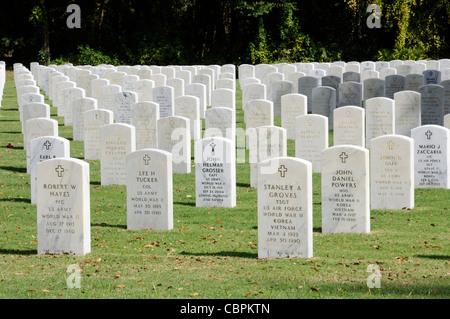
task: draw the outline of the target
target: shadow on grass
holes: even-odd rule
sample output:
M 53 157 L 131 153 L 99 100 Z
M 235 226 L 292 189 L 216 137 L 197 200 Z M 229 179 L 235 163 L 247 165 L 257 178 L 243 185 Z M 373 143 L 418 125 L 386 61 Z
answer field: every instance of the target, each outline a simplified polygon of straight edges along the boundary
M 416 257 L 423 258 L 433 259 L 438 260 L 450 260 L 450 256 L 448 255 L 416 255 Z
M 26 167 L 21 167 L 5 166 L 0 166 L 0 169 L 12 171 L 20 173 L 26 173 L 27 171 Z
M 5 111 L 9 111 L 7 112 L 14 111 L 18 111 L 18 108 L 10 107 L 3 108 L 2 106 L 1 110 L 2 112 Z M 2 97 L 5 98 L 5 96 Z M 11 97 L 13 97 L 12 95 Z
M 184 251 L 180 253 L 181 255 L 190 256 L 209 256 L 214 257 L 212 256 L 219 257 L 230 257 L 249 258 L 254 259 L 258 257 L 258 254 L 256 253 L 241 252 L 235 251 L 229 251 L 209 252 L 188 252 Z
M 194 202 L 175 202 L 172 204 L 177 205 L 191 206 L 194 207 L 196 206 L 196 203 Z
M 127 229 L 127 226 L 125 225 L 112 224 L 102 223 L 96 224 L 92 223 L 91 226 L 94 227 L 96 226 L 101 227 L 109 227 L 116 228 Z
M 2 198 L 1 200 L 0 198 L 0 202 L 20 202 L 31 203 L 31 199 L 27 198 Z
M 22 146 L 15 146 L 9 147 L 5 145 L 6 146 L 1 146 L 1 148 L 16 150 L 24 150 L 24 147 Z
M 311 297 L 320 299 L 332 297 L 332 298 L 339 297 L 346 299 L 351 299 L 353 295 L 363 299 L 365 295 L 368 299 L 381 299 L 385 300 L 386 298 L 395 299 L 435 299 L 443 299 L 450 295 L 450 287 L 444 284 L 440 285 L 430 284 L 406 284 L 387 283 L 381 279 L 380 288 L 368 288 L 367 284 L 363 283 L 318 283 L 304 287 L 304 293 L 307 298 Z M 395 302 L 401 304 L 402 300 L 395 300 Z
M 250 183 L 243 183 L 237 182 L 236 185 L 238 187 L 248 188 L 250 187 Z
M 37 249 L 20 250 L 16 249 L 0 249 L 0 254 L 2 254 L 7 255 L 5 254 L 12 255 L 37 255 Z

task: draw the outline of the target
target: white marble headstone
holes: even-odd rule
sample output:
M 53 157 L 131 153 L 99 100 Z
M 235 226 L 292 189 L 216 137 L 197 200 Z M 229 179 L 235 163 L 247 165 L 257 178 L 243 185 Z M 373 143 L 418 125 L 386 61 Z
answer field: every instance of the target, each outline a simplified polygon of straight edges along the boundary
M 57 158 L 44 161 L 36 166 L 37 206 L 37 254 L 63 254 L 86 255 L 91 251 L 90 216 L 90 187 L 89 164 L 82 160 L 70 158 Z
M 234 142 L 236 138 L 236 127 L 235 112 L 233 109 L 226 107 L 215 107 L 208 109 L 205 113 L 205 126 L 204 137 L 224 137 L 229 139 Z
M 385 77 L 385 97 L 392 99 L 393 99 L 395 93 L 401 91 L 405 90 L 406 82 L 405 76 L 397 74 L 393 75 L 390 75 Z
M 207 108 L 206 89 L 206 85 L 199 83 L 190 83 L 185 86 L 185 95 L 195 96 L 199 99 L 199 103 L 200 117 L 202 120 L 205 116 L 205 112 Z
M 418 92 L 419 91 L 419 87 L 423 85 L 424 79 L 423 75 L 419 74 L 409 74 L 405 76 L 405 90 L 409 90 Z
M 281 126 L 286 129 L 287 135 L 287 139 L 295 139 L 295 119 L 297 116 L 306 115 L 307 113 L 307 96 L 302 94 L 294 93 L 289 94 L 281 96 Z M 263 124 L 266 125 L 273 125 L 271 124 Z
M 296 257 L 309 258 L 313 257 L 312 188 L 312 170 L 311 163 L 305 160 L 289 157 L 278 157 L 259 163 L 258 181 L 258 258 L 292 258 Z M 273 167 L 273 171 L 267 171 L 266 167 Z
M 307 160 L 312 163 L 312 168 L 313 172 L 321 172 L 321 155 L 323 150 L 329 147 L 328 134 L 328 118 L 322 115 L 316 114 L 309 114 L 301 116 L 295 118 L 295 126 L 296 130 L 295 141 L 295 157 Z
M 112 124 L 113 122 L 113 112 L 109 110 L 105 109 L 93 109 L 85 112 L 83 119 L 84 123 L 84 159 L 95 160 L 100 160 L 100 128 L 105 125 Z
M 322 233 L 370 233 L 370 219 L 369 152 L 366 148 L 350 145 L 339 145 L 328 148 L 322 152 L 321 192 L 322 204 Z
M 200 119 L 200 100 L 198 97 L 190 95 L 186 95 L 175 98 L 174 111 L 175 116 L 182 116 L 188 118 L 190 121 L 190 132 L 191 138 L 195 141 L 201 139 L 201 135 L 202 123 Z
M 328 123 L 328 128 L 333 128 L 333 113 L 336 106 L 336 91 L 333 87 L 319 86 L 312 90 L 312 113 L 320 115 L 327 117 Z
M 62 157 L 69 158 L 70 156 L 70 141 L 64 138 L 56 136 L 43 136 L 32 139 L 30 142 L 31 155 L 30 158 L 30 178 L 31 200 L 31 204 L 37 204 L 36 191 L 36 165 L 41 162 L 50 159 Z
M 135 126 L 136 132 L 136 150 L 147 148 L 157 148 L 158 144 L 157 131 L 157 122 L 159 119 L 160 113 L 158 104 L 153 102 L 147 101 L 142 101 L 137 103 L 136 103 L 131 106 L 131 125 Z
M 101 93 L 101 97 L 98 101 L 98 108 L 105 109 L 109 110 L 115 113 L 115 95 L 121 91 L 121 86 L 113 84 L 107 84 L 109 85 L 105 85 L 100 88 Z
M 365 109 L 358 106 L 344 106 L 335 109 L 333 116 L 334 120 L 333 129 L 333 145 L 339 145 L 346 144 L 359 146 L 364 147 L 365 145 Z
M 383 97 L 376 97 L 376 98 L 367 99 L 365 108 L 366 122 L 366 147 L 369 148 L 371 139 L 382 135 L 391 134 L 395 134 L 395 104 L 394 100 L 389 98 Z
M 226 207 L 230 208 L 236 206 L 236 167 L 234 143 L 230 139 L 219 137 L 210 137 L 195 142 L 195 157 L 196 207 Z
M 126 163 L 127 181 L 126 185 L 127 193 L 127 228 L 133 230 L 149 229 L 158 230 L 171 230 L 173 227 L 173 193 L 172 170 L 172 156 L 169 152 L 152 148 L 148 148 L 130 153 L 126 155 Z
M 154 82 L 148 79 L 139 79 L 135 84 L 135 91 L 138 95 L 138 100 L 141 102 L 147 101 L 152 102 L 153 100 L 153 94 Z
M 371 192 L 371 209 L 402 209 L 407 208 L 412 209 L 414 206 L 414 156 L 413 152 L 414 146 L 414 142 L 412 138 L 401 135 L 392 134 L 377 137 L 371 140 L 370 153 L 370 168 L 371 174 L 370 178 Z
M 273 83 L 272 84 L 271 95 L 272 93 L 271 99 L 273 102 L 274 112 L 274 116 L 278 116 L 277 117 L 281 116 L 281 100 L 284 95 L 288 95 L 294 93 L 293 90 L 293 83 L 289 81 L 285 80 L 281 81 L 277 81 Z
M 34 118 L 41 117 L 50 118 L 50 107 L 48 104 L 44 103 L 33 102 L 28 104 L 23 105 L 21 113 L 21 118 L 22 132 L 25 136 L 26 135 L 26 131 L 25 124 L 27 120 Z
M 27 173 L 30 173 L 30 166 L 31 152 L 30 141 L 36 137 L 45 136 L 58 136 L 58 121 L 51 118 L 47 118 L 41 117 L 39 118 L 33 118 L 26 121 L 25 126 L 24 144 L 24 148 L 26 152 L 27 166 Z
M 188 118 L 180 116 L 171 116 L 169 117 L 164 117 L 159 119 L 157 124 L 158 136 L 158 148 L 170 152 L 172 155 L 173 166 L 172 164 L 173 173 L 180 174 L 187 174 L 191 172 L 191 148 L 190 125 L 190 121 Z
M 116 123 L 131 124 L 132 110 L 131 112 L 132 105 L 138 102 L 138 94 L 132 91 L 122 91 L 115 94 L 115 107 L 114 116 Z
M 312 90 L 316 87 L 320 86 L 321 84 L 321 79 L 311 76 L 303 76 L 305 77 L 300 77 L 298 80 L 298 93 L 307 96 L 307 111 L 310 112 L 312 111 Z
M 153 102 L 158 103 L 160 107 L 160 118 L 166 117 L 175 115 L 174 114 L 174 90 L 172 87 L 168 86 L 157 86 L 153 88 L 152 94 L 153 98 Z
M 114 123 L 112 124 L 105 125 L 100 128 L 100 146 L 101 176 L 101 185 L 110 185 L 114 184 L 119 185 L 126 185 L 126 164 L 125 160 L 127 154 L 135 151 L 136 144 L 135 139 L 135 127 L 131 125 L 122 123 Z
M 211 107 L 227 107 L 236 110 L 235 91 L 226 88 L 222 88 L 220 89 L 216 89 L 212 91 L 211 100 Z
M 421 125 L 443 125 L 444 107 L 444 87 L 440 85 L 436 84 L 428 84 L 419 87 L 419 92 L 421 95 Z
M 395 134 L 398 134 L 410 137 L 411 135 L 411 129 L 412 129 L 421 125 L 421 97 L 420 93 L 414 91 L 404 90 L 406 91 L 401 91 L 394 94 L 395 108 Z
M 344 106 L 352 105 L 355 106 L 361 106 L 362 104 L 362 85 L 363 84 L 355 82 L 349 81 L 348 82 L 344 82 L 340 84 L 339 85 L 338 92 L 337 92 L 339 96 L 339 107 Z
M 63 90 L 64 98 L 63 109 L 64 125 L 69 126 L 73 126 L 73 101 L 80 98 L 86 97 L 84 89 L 78 87 L 74 87 L 72 88 L 68 88 Z
M 249 130 L 249 151 L 250 173 L 250 187 L 257 187 L 258 183 L 257 179 L 258 175 L 258 163 L 276 157 L 283 157 L 287 156 L 287 139 L 286 130 L 282 127 L 266 125 L 268 126 L 260 126 Z M 264 170 L 264 167 L 260 168 Z
M 411 136 L 414 140 L 414 180 L 415 188 L 450 188 L 450 130 L 442 126 L 434 125 L 425 125 L 412 129 Z
M 87 111 L 97 109 L 97 100 L 93 98 L 89 97 L 82 98 L 76 99 L 72 102 L 73 122 L 73 141 L 84 141 L 84 113 Z

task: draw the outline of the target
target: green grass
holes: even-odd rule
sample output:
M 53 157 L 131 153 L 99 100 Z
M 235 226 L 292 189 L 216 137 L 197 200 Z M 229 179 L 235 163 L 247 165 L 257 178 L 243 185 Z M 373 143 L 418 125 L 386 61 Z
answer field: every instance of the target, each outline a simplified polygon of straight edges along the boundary
M 257 191 L 249 187 L 249 163 L 237 163 L 237 206 L 232 209 L 195 207 L 195 173 L 174 176 L 173 190 L 174 208 L 174 229 L 170 231 L 131 231 L 126 229 L 126 186 L 100 186 L 100 161 L 90 161 L 91 215 L 91 253 L 85 256 L 53 255 L 37 255 L 36 206 L 30 204 L 30 178 L 27 172 L 12 72 L 8 71 L 2 106 L 0 110 L 0 299 L 46 298 L 65 299 L 83 298 L 122 299 L 127 298 L 142 299 L 314 299 L 318 298 L 371 299 L 403 298 L 407 299 L 450 298 L 449 227 L 450 190 L 438 189 L 416 189 L 415 208 L 408 210 L 371 210 L 371 234 L 321 234 L 320 174 L 313 175 L 314 257 L 307 259 L 295 258 L 258 260 L 257 255 Z M 51 116 L 59 121 L 59 135 L 71 140 L 71 156 L 83 159 L 83 142 L 72 141 L 71 127 L 64 127 L 62 118 L 56 117 L 56 109 L 51 107 Z M 367 285 L 367 266 L 377 264 L 381 271 L 381 287 L 369 289 Z M 71 274 L 66 272 L 70 264 L 77 264 L 81 269 L 81 288 L 68 288 L 67 280 Z M 243 127 L 240 90 L 238 84 L 237 101 L 237 127 Z M 289 155 L 293 156 L 293 141 L 289 141 Z

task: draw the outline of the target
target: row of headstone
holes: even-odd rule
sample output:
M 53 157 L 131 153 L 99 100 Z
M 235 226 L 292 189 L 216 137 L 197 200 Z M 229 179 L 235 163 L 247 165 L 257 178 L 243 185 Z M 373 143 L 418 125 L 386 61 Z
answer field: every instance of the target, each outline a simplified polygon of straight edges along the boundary
M 196 98 L 196 102 L 188 102 L 191 104 L 195 103 L 199 104 L 199 117 L 203 119 L 208 105 L 215 107 L 228 107 L 235 110 L 235 91 L 228 88 L 218 88 L 211 91 L 210 102 L 207 103 L 204 84 L 198 83 L 193 83 L 186 87 L 182 94 L 176 95 L 173 87 L 169 86 L 155 86 L 142 87 L 142 90 L 124 90 L 120 85 L 110 84 L 108 80 L 104 79 L 94 79 L 91 84 L 103 82 L 95 86 L 95 94 L 92 94 L 92 98 L 97 100 L 99 108 L 111 110 L 115 115 L 116 122 L 130 124 L 130 107 L 133 103 L 142 102 L 154 102 L 160 104 L 160 117 L 170 116 L 175 115 L 176 105 L 182 103 L 181 99 L 185 96 L 191 96 Z M 58 116 L 69 117 L 65 122 L 65 125 L 72 125 L 71 114 L 72 110 L 71 103 L 75 98 L 89 97 L 83 89 L 77 86 L 75 82 L 64 80 L 65 76 L 57 76 L 52 78 L 54 88 L 51 92 L 56 96 L 54 98 L 50 97 L 53 102 L 54 106 L 58 107 Z M 56 82 L 57 78 L 61 81 Z
M 6 80 L 6 65 L 4 61 L 0 61 L 0 108 L 1 106 L 3 97 L 3 93 Z
M 280 116 L 282 122 L 288 129 L 292 120 L 292 115 L 310 113 L 323 115 L 329 118 L 329 128 L 333 128 L 333 110 L 343 106 L 362 106 L 367 107 L 367 101 L 372 98 L 383 97 L 394 99 L 396 94 L 404 92 L 414 96 L 418 93 L 420 105 L 415 111 L 421 113 L 421 125 L 432 124 L 443 125 L 443 116 L 450 113 L 450 79 L 436 84 L 423 84 L 412 87 L 405 86 L 404 78 L 401 85 L 397 82 L 399 76 L 392 75 L 385 80 L 375 79 L 369 79 L 364 82 L 364 91 L 361 83 L 351 81 L 345 82 L 320 84 L 318 79 L 311 77 L 303 77 L 299 79 L 299 88 L 297 93 L 292 90 L 292 86 L 283 81 L 277 83 L 281 85 L 280 89 L 276 88 L 276 98 L 272 99 L 268 96 L 266 85 L 261 83 L 250 83 L 243 86 L 242 91 L 242 101 L 245 123 L 249 126 L 248 119 L 252 113 L 249 104 L 260 103 L 264 101 L 270 102 L 273 110 L 273 116 Z M 293 132 L 287 134 L 292 138 Z
M 236 70 L 234 65 L 184 66 L 120 66 L 116 67 L 111 65 L 85 66 L 73 66 L 73 64 L 41 66 L 35 63 L 31 63 L 30 68 L 38 82 L 39 86 L 52 98 L 52 79 L 48 76 L 48 72 L 53 73 L 58 73 L 53 76 L 66 76 L 71 81 L 75 82 L 77 86 L 86 90 L 87 96 L 92 97 L 98 92 L 98 86 L 104 84 L 116 85 L 120 86 L 122 91 L 134 91 L 138 93 L 143 89 L 147 91 L 151 91 L 153 87 L 162 86 L 170 86 L 174 88 L 175 97 L 184 95 L 185 89 L 192 90 L 188 87 L 192 84 L 201 84 L 205 85 L 206 94 L 205 99 L 209 105 L 211 97 L 211 90 L 225 88 L 235 90 L 235 86 Z M 191 86 L 195 90 L 196 86 Z
M 232 196 L 233 192 L 232 186 L 233 184 L 228 181 L 232 181 L 233 174 L 228 173 L 235 171 L 235 167 L 233 170 L 234 156 L 234 148 L 232 143 L 228 139 L 214 138 L 209 138 L 196 143 L 195 150 L 196 175 L 198 171 L 199 177 L 196 176 L 196 190 L 203 196 L 198 196 L 198 203 L 204 203 L 218 202 L 223 203 L 220 205 L 232 205 L 224 207 L 233 207 L 232 199 L 236 195 Z M 289 195 L 289 190 L 292 190 L 296 188 L 290 188 L 287 184 L 283 186 L 277 186 L 276 184 L 272 190 L 283 191 L 283 197 L 275 192 L 263 197 L 272 197 L 273 201 L 280 200 L 280 202 L 275 202 L 279 207 L 270 209 L 274 210 L 283 209 L 286 212 L 290 211 L 294 213 L 290 215 L 277 215 L 278 219 L 272 221 L 276 224 L 275 227 L 270 227 L 270 231 L 279 230 L 292 230 L 290 238 L 286 238 L 291 245 L 291 247 L 280 254 L 278 249 L 276 253 L 277 257 L 290 256 L 294 256 L 297 249 L 293 243 L 299 243 L 308 240 L 301 238 L 296 238 L 299 233 L 295 228 L 290 228 L 294 217 L 304 217 L 303 214 L 295 214 L 295 212 L 299 212 L 303 209 L 298 209 L 297 204 L 293 201 L 290 203 L 294 205 L 289 207 L 283 206 L 289 203 L 282 199 L 290 198 L 294 199 L 298 195 L 294 194 Z M 367 232 L 367 228 L 365 215 L 350 215 L 351 211 L 343 208 L 350 207 L 351 199 L 348 203 L 340 205 L 332 211 L 335 213 L 331 222 L 327 221 L 322 225 L 324 225 L 328 222 L 332 225 L 328 226 L 322 226 L 326 233 L 327 227 L 333 229 L 329 232 L 347 232 L 348 230 L 359 232 Z M 272 156 L 278 154 L 278 156 L 285 156 L 282 150 L 276 148 L 281 148 L 279 140 L 275 139 L 275 145 L 271 143 L 274 141 L 273 136 L 278 135 L 272 130 L 268 130 L 260 135 L 264 136 L 264 140 L 257 140 L 257 147 L 262 149 L 261 154 L 261 159 L 263 160 L 260 164 L 260 172 L 264 171 L 264 177 L 267 173 L 267 171 L 274 167 L 277 168 L 275 174 L 279 174 L 283 179 L 288 173 L 289 169 L 287 165 L 274 166 L 268 163 L 265 165 L 261 164 L 265 161 L 271 161 L 276 160 Z M 158 183 L 164 179 L 164 177 L 159 177 L 155 175 L 156 171 L 169 172 L 167 168 L 165 170 L 160 168 L 151 170 L 147 170 L 140 165 L 146 166 L 148 163 L 152 162 L 151 157 L 156 155 L 146 154 L 150 156 L 146 157 L 143 153 L 136 155 L 136 160 L 141 163 L 134 163 L 129 166 L 136 170 L 134 174 L 130 172 L 131 168 L 127 168 L 125 171 L 125 175 L 129 177 L 134 185 L 138 182 L 145 183 Z M 334 182 L 345 182 L 352 185 L 347 187 L 352 187 L 356 184 L 366 185 L 365 179 L 369 180 L 367 170 L 369 165 L 365 165 L 366 172 L 362 182 L 352 177 L 359 175 L 356 170 L 359 166 L 354 164 L 358 162 L 360 164 L 368 160 L 361 160 L 360 156 L 359 159 L 347 168 L 347 173 L 342 167 L 342 172 L 338 172 L 339 168 L 336 168 L 336 172 L 331 172 L 334 174 L 330 179 Z M 143 193 L 138 194 L 137 191 L 143 191 L 145 187 L 141 187 L 141 189 L 136 190 L 136 195 L 135 197 L 137 202 L 141 202 L 144 206 L 139 206 L 139 203 L 133 203 L 133 208 L 141 210 L 134 215 L 157 215 L 162 214 L 161 205 L 156 204 L 149 207 L 145 205 L 151 203 L 153 199 L 138 199 Z M 119 142 L 114 144 L 115 140 L 110 143 L 105 143 L 111 146 L 108 151 L 112 153 L 116 152 L 116 155 L 121 154 L 126 148 L 125 143 Z M 47 169 L 47 171 L 55 171 L 57 176 L 64 175 L 65 168 L 62 164 L 61 166 L 55 166 L 54 169 Z M 341 152 L 339 157 L 343 164 L 347 162 L 349 155 L 355 150 L 351 149 L 347 153 Z M 312 187 L 298 185 L 297 192 L 303 189 L 307 192 L 312 192 Z M 164 191 L 154 191 L 154 184 L 149 185 L 150 192 L 154 195 L 164 193 Z M 59 182 L 61 189 L 64 187 L 69 188 L 70 184 L 74 190 L 74 183 L 69 183 Z M 304 257 L 312 255 L 312 240 L 309 245 L 311 250 L 301 255 Z M 349 222 L 348 225 L 334 225 L 333 223 L 338 221 L 341 222 Z M 384 160 L 387 162 L 393 158 L 388 156 L 386 155 Z M 360 193 L 355 193 L 359 195 L 353 197 L 349 195 L 348 198 L 350 199 L 361 196 Z M 264 186 L 264 190 L 270 190 L 272 186 Z M 189 131 L 189 126 L 184 125 L 184 131 Z M 132 154 L 134 155 L 135 151 L 126 153 L 126 157 Z M 130 130 L 132 131 L 131 125 L 122 123 L 121 126 L 130 126 Z M 364 149 L 363 148 L 363 150 L 367 159 L 368 150 Z M 305 170 L 297 169 L 289 170 L 291 171 L 299 171 L 304 172 Z M 337 215 L 338 211 L 340 213 L 344 212 L 349 214 L 343 215 Z M 312 172 L 312 165 L 309 164 L 310 168 L 306 171 Z M 333 185 L 330 187 L 338 187 L 342 186 L 342 183 L 338 185 Z M 364 201 L 364 205 L 367 205 L 368 195 Z M 63 252 L 72 250 L 66 248 L 61 250 Z M 314 123 L 307 123 L 302 127 L 306 127 L 310 124 L 313 125 Z M 303 211 L 307 212 L 309 211 L 306 205 Z M 165 162 L 157 158 L 155 162 Z M 47 221 L 51 224 L 55 225 L 55 221 Z M 231 197 L 231 204 L 224 204 L 224 202 L 229 202 Z M 261 174 L 258 178 L 258 184 L 261 180 Z M 263 187 L 258 186 L 258 193 Z M 350 168 L 354 168 L 356 172 L 350 171 Z M 369 187 L 365 187 L 364 193 L 369 189 Z M 277 136 L 285 136 L 287 135 L 282 133 Z M 427 149 L 432 148 L 422 146 L 423 149 Z M 270 183 L 264 182 L 264 185 L 270 185 Z M 357 191 L 363 191 L 359 186 Z M 148 210 L 151 208 L 157 209 L 154 211 Z M 300 159 L 304 163 L 310 163 L 301 159 Z M 301 199 L 307 201 L 310 199 L 304 198 Z M 330 148 L 322 152 L 324 153 L 332 148 Z M 384 172 L 396 173 L 392 171 L 386 171 Z M 258 132 L 264 132 L 258 128 Z M 302 179 L 296 178 L 296 182 Z M 66 195 L 72 195 L 68 191 Z M 364 208 L 358 211 L 364 212 Z M 448 129 L 447 131 L 447 142 L 448 140 Z M 434 163 L 434 161 L 429 161 L 428 163 Z M 61 231 L 55 229 L 56 233 Z M 160 185 L 165 185 L 163 181 Z M 51 196 L 56 196 L 54 192 Z M 313 201 L 309 201 L 310 206 Z M 318 134 L 316 131 L 312 134 Z M 390 143 L 390 147 L 392 148 L 392 143 Z M 384 164 L 392 166 L 393 164 Z M 53 230 L 48 232 L 50 233 L 54 232 Z M 144 152 L 149 150 L 141 150 Z M 166 158 L 170 158 L 170 156 L 166 156 Z M 151 228 L 153 226 L 145 226 Z M 275 218 L 275 215 L 270 216 Z M 349 146 L 354 148 L 356 146 Z M 235 181 L 234 183 L 234 188 L 235 190 Z M 425 173 L 429 174 L 429 171 Z M 345 175 L 342 177 L 339 175 Z M 49 187 L 47 182 L 47 188 Z M 62 231 L 65 232 L 64 228 Z M 306 217 L 308 213 L 305 214 Z
M 448 170 L 449 130 L 438 126 L 423 126 L 414 131 L 415 140 L 406 136 L 386 135 L 373 139 L 369 169 L 369 151 L 363 147 L 347 145 L 335 146 L 322 151 L 322 233 L 370 233 L 370 209 L 397 209 L 414 207 L 414 179 L 418 179 L 420 184 L 434 187 L 449 186 Z M 258 164 L 258 257 L 301 257 L 308 258 L 312 256 L 312 166 L 309 161 L 284 156 L 266 159 Z M 86 162 L 76 159 L 53 158 L 37 164 L 38 253 L 62 253 L 85 254 L 89 252 L 89 168 Z M 147 229 L 170 230 L 173 226 L 173 218 L 171 153 L 154 149 L 145 149 L 126 154 L 127 220 L 130 229 Z M 232 142 L 223 138 L 208 138 L 195 143 L 197 206 L 233 207 L 235 203 L 235 172 Z M 48 148 L 48 137 L 32 140 L 38 148 Z M 413 175 L 414 165 L 421 166 Z M 417 159 L 413 161 L 414 154 L 418 154 Z M 446 169 L 446 177 L 441 173 Z M 61 148 L 67 150 L 67 144 Z
M 84 113 L 84 127 L 78 131 L 85 131 L 84 139 L 91 142 L 96 139 L 88 135 L 93 132 L 99 136 L 99 143 L 92 149 L 99 149 L 102 160 L 102 184 L 115 183 L 121 183 L 125 175 L 127 189 L 127 222 L 129 229 L 169 229 L 173 228 L 172 211 L 172 164 L 172 153 L 156 149 L 145 149 L 135 152 L 135 127 L 125 123 L 112 123 L 112 111 L 92 107 L 83 109 L 84 104 L 80 103 L 80 110 L 74 107 L 74 113 Z M 204 168 L 197 170 L 205 175 L 198 176 L 199 184 L 205 185 L 197 205 L 232 207 L 235 205 L 235 189 L 234 144 L 230 140 L 219 137 L 213 137 L 208 140 L 212 152 L 197 164 Z M 89 234 L 84 226 L 82 230 L 75 225 L 67 227 L 52 219 L 58 216 L 42 215 L 46 222 L 40 222 L 39 240 L 41 244 L 38 249 L 39 253 L 67 253 L 84 254 L 88 253 Z M 186 156 L 177 164 L 182 164 L 184 170 L 190 170 L 190 135 L 189 119 L 181 116 L 170 116 L 158 120 L 160 131 L 156 142 L 162 146 L 168 143 L 173 144 L 165 146 L 171 151 L 178 146 L 173 143 L 173 134 L 178 134 L 186 139 L 181 149 Z M 211 136 L 222 134 L 222 128 L 228 130 L 227 117 L 235 112 L 229 107 L 218 107 L 211 109 L 211 115 L 207 122 L 214 129 L 220 129 L 220 133 L 212 131 Z M 130 106 L 153 108 L 153 112 L 157 114 L 159 105 L 151 102 L 138 104 L 129 102 Z M 64 175 L 67 166 L 59 161 L 55 169 L 58 178 Z M 76 189 L 75 184 L 58 181 L 52 184 L 65 189 Z M 53 211 L 54 207 L 50 208 L 44 207 L 48 204 L 38 202 L 39 211 Z M 57 207 L 58 211 L 70 211 L 72 203 L 68 202 L 69 207 Z M 53 192 L 48 196 L 42 196 L 43 200 L 54 200 L 49 196 L 58 196 Z M 120 104 L 125 109 L 127 96 L 123 96 Z M 228 155 L 224 162 L 221 155 L 225 148 Z M 43 137 L 43 144 L 49 146 L 49 137 Z M 36 165 L 39 169 L 49 171 L 49 169 Z M 77 217 L 76 218 L 88 222 L 88 218 Z M 52 155 L 45 155 L 38 158 L 50 158 Z M 125 163 L 125 170 L 121 169 L 121 163 Z M 180 110 L 188 113 L 186 106 Z M 70 192 L 66 192 L 66 196 L 70 197 Z M 147 118 L 152 115 L 146 112 Z M 51 183 L 46 183 L 45 189 Z M 38 139 L 32 141 L 37 144 Z M 61 204 L 63 200 L 56 200 Z M 222 113 L 223 108 L 226 113 Z
M 68 158 L 69 148 L 69 141 L 61 138 L 41 137 L 33 140 L 33 146 L 36 156 L 36 173 L 33 173 L 32 183 L 36 190 L 38 237 L 38 254 L 71 254 L 84 255 L 90 252 L 90 226 L 89 163 L 78 159 Z M 137 230 L 142 229 L 169 230 L 173 228 L 172 153 L 157 149 L 146 149 L 128 152 L 122 140 L 115 140 L 113 149 L 125 164 L 124 175 L 127 192 L 127 228 Z M 196 207 L 234 207 L 236 203 L 236 185 L 234 153 L 234 146 L 230 139 L 219 137 L 213 137 L 197 141 L 195 145 L 196 173 Z M 125 130 L 128 124 L 111 124 L 122 126 Z
M 238 77 L 240 82 L 249 78 L 254 78 L 258 79 L 262 82 L 270 80 L 269 73 L 282 73 L 285 79 L 294 82 L 301 76 L 308 76 L 323 77 L 328 75 L 339 76 L 342 80 L 344 73 L 350 72 L 362 74 L 366 72 L 378 72 L 382 75 L 398 74 L 403 75 L 407 75 L 413 73 L 421 74 L 427 70 L 437 70 L 441 72 L 444 79 L 450 79 L 450 75 L 448 69 L 450 69 L 450 59 L 441 59 L 439 60 L 420 60 L 416 61 L 408 60 L 404 61 L 400 60 L 384 61 L 365 61 L 361 62 L 355 61 L 346 62 L 342 61 L 337 61 L 329 63 L 325 62 L 321 63 L 317 62 L 304 63 L 300 62 L 294 63 L 260 64 L 255 65 L 245 64 L 241 64 L 238 69 Z M 350 77 L 354 75 L 349 74 Z
M 173 99 L 173 90 L 169 87 L 158 87 L 153 90 L 155 99 L 158 103 L 147 101 L 136 103 L 138 98 L 136 93 L 131 91 L 127 92 L 120 91 L 120 86 L 115 84 L 116 93 L 106 90 L 108 96 L 114 96 L 114 101 L 110 101 L 109 105 L 113 104 L 113 119 L 116 123 L 133 124 L 136 128 L 136 145 L 137 149 L 148 147 L 157 147 L 158 142 L 156 125 L 159 117 L 176 115 L 188 117 L 190 121 L 190 131 L 194 140 L 200 139 L 201 125 L 199 109 L 199 100 L 196 96 L 186 95 Z M 225 88 L 212 90 L 212 108 L 207 119 L 205 110 L 205 136 L 226 136 L 233 139 L 235 128 L 235 115 L 229 113 L 234 113 L 234 91 Z M 84 97 L 70 98 L 79 93 L 83 96 L 83 90 L 71 84 L 70 87 L 64 89 L 62 108 L 64 108 L 64 104 L 72 104 L 72 121 L 65 121 L 66 125 L 73 125 L 74 140 L 84 140 L 84 113 L 89 110 L 94 110 L 98 108 L 93 98 Z M 99 141 L 98 127 L 110 123 L 111 119 L 110 115 L 100 116 L 99 112 L 109 114 L 101 111 L 86 113 L 87 118 L 87 130 L 92 133 L 85 145 L 85 159 L 92 159 L 99 158 Z M 56 84 L 71 83 L 64 80 L 64 77 L 54 72 L 49 71 L 49 89 Z M 180 170 L 174 166 L 176 171 L 189 171 L 186 161 L 181 161 L 185 167 Z M 58 106 L 58 114 L 67 118 L 67 112 L 60 112 Z M 64 81 L 58 83 L 54 81 L 59 77 Z M 129 80 L 126 88 L 133 88 Z M 92 79 L 93 83 L 103 79 Z M 102 89 L 110 89 L 105 84 Z M 153 110 L 159 109 L 159 115 Z M 107 119 L 102 123 L 98 119 Z M 49 91 L 55 93 L 59 89 Z
M 413 130 L 412 137 L 390 134 L 374 138 L 371 142 L 370 157 L 368 149 L 359 146 L 347 145 L 339 145 L 325 149 L 322 153 L 321 195 L 322 233 L 370 233 L 370 209 L 412 209 L 414 205 L 414 187 L 450 188 L 450 155 L 449 130 L 440 126 L 426 125 Z M 313 230 L 312 213 L 312 162 L 292 157 L 277 157 L 258 163 L 258 258 L 272 258 L 295 257 L 309 258 L 313 256 L 312 234 Z

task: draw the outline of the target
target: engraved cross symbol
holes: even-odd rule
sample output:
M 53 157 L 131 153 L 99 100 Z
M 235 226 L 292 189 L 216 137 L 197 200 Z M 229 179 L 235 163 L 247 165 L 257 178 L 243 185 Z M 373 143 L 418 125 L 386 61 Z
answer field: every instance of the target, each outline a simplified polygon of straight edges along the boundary
M 425 135 L 426 135 L 428 140 L 432 139 L 431 138 L 432 133 L 433 134 L 429 129 L 426 133 L 425 131 Z
M 342 162 L 342 163 L 346 163 L 346 158 L 347 160 L 348 156 L 345 152 L 342 152 L 339 157 L 341 158 Z
M 217 145 L 212 141 L 213 142 L 209 145 L 211 146 L 211 152 L 213 156 L 215 153 L 215 148 Z
M 43 144 L 47 151 L 48 149 L 49 151 L 49 149 L 51 146 L 52 145 L 50 141 L 49 140 L 45 140 L 47 141 Z
M 64 168 L 60 165 L 58 165 L 55 169 L 56 173 L 57 171 L 58 177 L 62 177 L 64 172 Z
M 309 126 L 312 126 L 313 125 L 313 121 L 310 117 L 307 121 Z
M 278 170 L 278 171 L 280 174 L 280 176 L 284 178 L 287 171 L 287 167 L 286 169 L 285 165 L 281 165 Z
M 389 140 L 389 142 L 387 144 L 389 150 L 393 150 L 393 149 L 395 145 L 392 140 Z
M 145 165 L 149 165 L 149 161 L 152 159 L 146 154 L 143 158 L 144 162 Z

